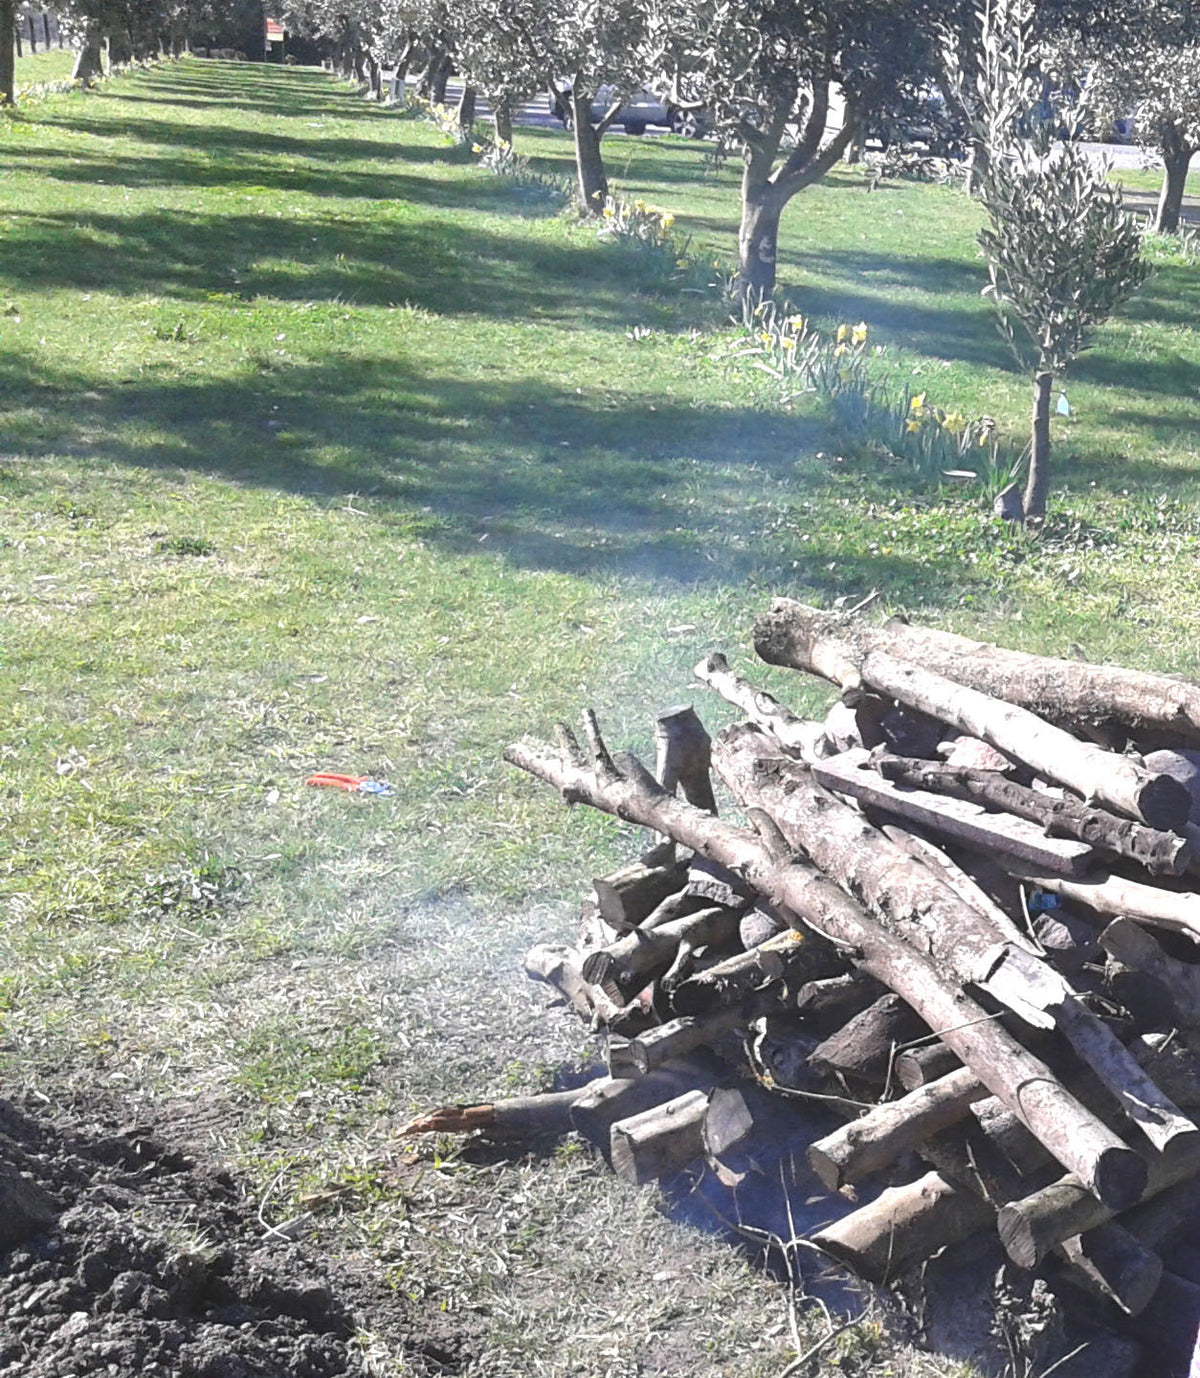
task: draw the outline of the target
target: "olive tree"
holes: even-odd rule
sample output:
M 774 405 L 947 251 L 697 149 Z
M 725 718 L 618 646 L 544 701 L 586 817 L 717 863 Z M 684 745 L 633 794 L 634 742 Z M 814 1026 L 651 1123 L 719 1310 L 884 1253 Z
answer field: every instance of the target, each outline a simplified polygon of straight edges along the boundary
M 979 193 L 989 224 L 978 236 L 989 268 L 986 293 L 995 305 L 1000 326 L 1019 363 L 1034 375 L 1029 471 L 1019 510 L 1008 513 L 1021 519 L 1044 517 L 1049 481 L 1051 399 L 1054 381 L 1091 342 L 1095 328 L 1138 288 L 1147 273 L 1141 257 L 1141 233 L 1124 209 L 1119 191 L 1081 147 L 1082 108 L 1046 112 L 1043 97 L 1046 78 L 1045 56 L 1033 40 L 1033 0 L 988 0 L 983 16 L 981 53 L 974 90 L 960 80 L 959 93 L 988 155 Z
M 12 105 L 15 101 L 15 60 L 16 8 L 15 0 L 0 0 L 0 105 Z
M 919 101 L 934 69 L 935 23 L 946 7 L 935 0 L 653 0 L 649 38 L 658 62 L 679 93 L 706 109 L 719 137 L 741 150 L 743 162 L 737 291 L 747 302 L 768 296 L 775 286 L 778 237 L 781 213 L 794 196 L 826 175 L 861 134 L 885 129 L 890 120 Z
M 1200 11 L 1188 0 L 1146 0 L 1128 9 L 1121 24 L 1103 32 L 1082 34 L 1072 53 L 1089 89 L 1092 101 L 1105 119 L 1131 117 L 1137 144 L 1163 161 L 1164 177 L 1153 227 L 1161 233 L 1177 233 L 1190 161 L 1200 149 Z

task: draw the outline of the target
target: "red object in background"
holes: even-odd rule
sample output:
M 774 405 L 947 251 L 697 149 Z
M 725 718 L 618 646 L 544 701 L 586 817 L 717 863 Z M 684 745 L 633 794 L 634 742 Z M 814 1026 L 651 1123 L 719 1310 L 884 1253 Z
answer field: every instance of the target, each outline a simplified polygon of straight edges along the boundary
M 326 773 L 316 773 L 305 780 L 306 785 L 332 787 L 352 792 L 360 790 L 363 784 L 367 782 L 370 777 L 359 777 L 346 774 Z
M 283 25 L 277 18 L 266 17 L 264 21 L 265 25 L 265 39 L 268 44 L 274 42 L 283 42 L 285 37 Z

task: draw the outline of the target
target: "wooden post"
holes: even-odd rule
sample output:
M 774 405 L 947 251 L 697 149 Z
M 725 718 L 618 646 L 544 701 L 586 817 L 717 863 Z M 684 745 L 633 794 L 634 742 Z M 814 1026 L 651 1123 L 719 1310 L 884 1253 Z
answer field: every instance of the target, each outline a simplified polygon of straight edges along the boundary
M 613 1170 L 621 1179 L 637 1184 L 644 1184 L 684 1168 L 702 1156 L 704 1149 L 702 1131 L 709 1094 L 696 1088 L 674 1099 L 612 1124 L 610 1145 Z

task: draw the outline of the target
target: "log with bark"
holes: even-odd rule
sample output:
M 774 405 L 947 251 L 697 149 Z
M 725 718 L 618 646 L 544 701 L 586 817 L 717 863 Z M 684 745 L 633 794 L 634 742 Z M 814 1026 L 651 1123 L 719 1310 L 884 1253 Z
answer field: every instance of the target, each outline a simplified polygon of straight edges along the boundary
M 963 991 L 960 979 L 947 979 L 930 959 L 875 921 L 819 871 L 790 859 L 789 844 L 764 814 L 756 814 L 770 843 L 667 794 L 635 757 L 624 754 L 615 762 L 604 744 L 592 714 L 584 719 L 593 750 L 593 764 L 585 766 L 565 749 L 522 743 L 507 748 L 506 759 L 553 785 L 568 803 L 587 803 L 615 816 L 638 822 L 738 872 L 766 897 L 856 953 L 859 965 L 889 985 L 1029 1127 L 1063 1165 L 1076 1172 L 1101 1199 L 1119 1208 L 1140 1198 L 1146 1179 L 1146 1162 L 1071 1095 L 1049 1069 Z M 966 910 L 956 899 L 954 914 Z
M 1169 775 L 1147 771 L 1128 757 L 1085 743 L 1022 707 L 966 686 L 928 668 L 928 661 L 913 663 L 883 649 L 864 648 L 845 620 L 791 603 L 785 613 L 774 609 L 755 626 L 755 647 L 765 661 L 814 672 L 850 692 L 866 686 L 983 740 L 1043 776 L 1075 790 L 1085 800 L 1102 800 L 1119 813 L 1159 829 L 1183 829 L 1192 804 L 1186 787 Z
M 1168 675 L 1135 671 L 1125 667 L 1059 659 L 1012 650 L 940 630 L 914 626 L 901 619 L 892 619 L 880 627 L 870 627 L 860 620 L 851 625 L 856 640 L 863 649 L 883 649 L 979 691 L 1035 711 L 1064 726 L 1079 729 L 1115 721 L 1136 732 L 1155 728 L 1200 743 L 1200 684 Z M 777 599 L 755 628 L 755 644 L 769 663 L 788 663 L 776 658 L 787 654 L 796 634 L 829 627 L 844 637 L 848 632 L 847 619 L 838 614 L 824 614 L 791 600 Z

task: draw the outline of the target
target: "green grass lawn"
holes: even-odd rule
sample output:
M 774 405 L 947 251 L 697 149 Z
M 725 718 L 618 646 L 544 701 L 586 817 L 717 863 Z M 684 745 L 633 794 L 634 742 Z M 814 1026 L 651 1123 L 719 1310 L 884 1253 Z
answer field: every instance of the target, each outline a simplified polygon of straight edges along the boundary
M 32 54 L 26 49 L 22 56 L 16 59 L 15 72 L 18 89 L 36 84 L 67 80 L 71 77 L 76 55 L 71 48 L 53 48 Z
M 1195 673 L 1199 663 L 1197 408 L 1200 391 L 1200 284 L 1195 263 L 1159 249 L 1156 275 L 1067 380 L 1072 418 L 1056 422 L 1054 518 L 1041 542 L 999 526 L 974 493 L 932 487 L 872 450 L 844 446 L 814 399 L 783 412 L 762 376 L 722 361 L 729 328 L 713 300 L 655 296 L 611 245 L 464 159 L 425 124 L 365 103 L 318 71 L 183 61 L 31 104 L 0 124 L 0 598 L 0 821 L 0 1010 L 8 1081 L 219 1104 L 231 1146 L 283 1216 L 314 1188 L 336 1185 L 335 1237 L 354 1236 L 403 1289 L 470 1320 L 478 1374 L 526 1376 L 529 1326 L 544 1337 L 546 1374 L 595 1372 L 575 1321 L 583 1301 L 614 1347 L 613 1373 L 758 1374 L 778 1371 L 789 1353 L 780 1297 L 731 1254 L 656 1215 L 653 1194 L 624 1192 L 587 1154 L 483 1164 L 450 1152 L 401 1191 L 371 1168 L 390 1123 L 419 1105 L 537 1088 L 587 1052 L 577 1030 L 519 976 L 519 955 L 536 937 L 564 935 L 588 880 L 638 847 L 633 831 L 560 805 L 500 762 L 504 744 L 595 705 L 615 745 L 648 749 L 653 711 L 692 694 L 689 667 L 714 648 L 748 668 L 751 618 L 774 593 L 824 600 L 882 589 L 884 605 L 1025 647 Z M 892 376 L 928 389 L 931 401 L 1021 427 L 1029 400 L 981 301 L 976 208 L 955 189 L 892 183 L 874 192 L 845 169 L 786 212 L 781 277 L 801 308 L 825 322 L 867 320 Z M 736 228 L 736 167 L 709 168 L 702 144 L 614 137 L 605 146 L 621 189 L 674 211 L 695 252 L 728 260 Z M 683 1247 L 694 1251 L 697 1287 L 629 1332 L 623 1324 L 631 1290 Z M 612 1265 L 620 1282 L 598 1302 L 597 1274 L 564 1246 L 568 1226 L 601 1241 L 629 1222 Z M 397 786 L 388 800 L 305 788 L 313 769 L 378 774 Z M 523 130 L 517 144 L 550 168 L 569 164 L 564 136 Z M 868 1372 L 874 1352 L 863 1329 L 846 1338 L 844 1372 Z M 802 707 L 824 703 L 823 691 L 776 674 L 762 677 Z M 733 1288 L 744 1294 L 731 1323 L 712 1308 Z M 695 694 L 712 726 L 726 714 Z

